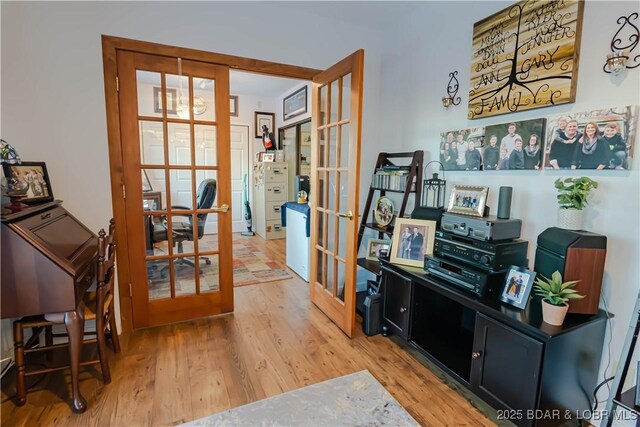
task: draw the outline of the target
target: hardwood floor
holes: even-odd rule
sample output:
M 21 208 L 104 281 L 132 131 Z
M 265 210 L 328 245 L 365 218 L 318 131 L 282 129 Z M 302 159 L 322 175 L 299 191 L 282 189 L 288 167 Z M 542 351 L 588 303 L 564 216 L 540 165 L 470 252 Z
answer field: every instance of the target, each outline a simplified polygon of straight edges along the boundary
M 122 352 L 111 358 L 112 383 L 104 386 L 98 371 L 83 372 L 80 388 L 90 406 L 85 414 L 72 414 L 69 405 L 69 373 L 46 377 L 28 395 L 26 406 L 17 407 L 12 399 L 15 391 L 11 372 L 2 381 L 1 421 L 3 426 L 55 425 L 60 426 L 120 426 L 171 425 L 184 422 L 322 381 L 366 369 L 370 371 L 421 425 L 495 426 L 464 397 L 446 384 L 393 341 L 380 335 L 367 338 L 358 324 L 356 337 L 350 340 L 309 301 L 308 284 L 291 271 L 294 279 L 235 288 L 235 314 L 140 330 L 121 336 Z M 266 242 L 257 236 L 254 244 L 285 267 L 284 240 Z

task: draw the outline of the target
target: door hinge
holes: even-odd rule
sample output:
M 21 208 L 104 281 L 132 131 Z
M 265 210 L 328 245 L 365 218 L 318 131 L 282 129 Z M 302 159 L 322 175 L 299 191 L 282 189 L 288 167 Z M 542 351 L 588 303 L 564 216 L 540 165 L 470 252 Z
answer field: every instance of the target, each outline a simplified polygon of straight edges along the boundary
M 117 75 L 116 78 L 116 91 L 119 92 L 119 79 Z
M 129 283 L 129 296 L 132 297 L 132 285 L 133 284 Z
M 122 186 L 122 193 L 123 199 L 126 199 L 126 188 L 124 184 Z

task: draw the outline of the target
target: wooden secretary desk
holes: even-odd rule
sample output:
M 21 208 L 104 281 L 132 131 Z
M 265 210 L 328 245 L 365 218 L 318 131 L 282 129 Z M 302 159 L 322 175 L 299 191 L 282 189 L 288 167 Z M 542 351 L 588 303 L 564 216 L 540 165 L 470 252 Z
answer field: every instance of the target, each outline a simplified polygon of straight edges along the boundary
M 97 236 L 61 206 L 61 200 L 28 207 L 18 212 L 1 216 L 2 253 L 1 257 L 1 318 L 15 318 L 49 313 L 64 312 L 65 326 L 69 336 L 69 345 L 73 401 L 73 411 L 82 413 L 86 408 L 86 402 L 79 392 L 78 375 L 84 328 L 84 320 L 80 304 L 83 294 L 94 281 L 97 258 Z M 17 403 L 24 404 L 26 399 Z

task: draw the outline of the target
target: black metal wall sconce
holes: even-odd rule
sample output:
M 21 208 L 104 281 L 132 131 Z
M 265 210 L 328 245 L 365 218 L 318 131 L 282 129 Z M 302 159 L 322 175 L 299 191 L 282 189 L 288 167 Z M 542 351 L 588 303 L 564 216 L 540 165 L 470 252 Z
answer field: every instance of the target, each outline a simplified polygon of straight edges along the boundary
M 461 97 L 456 97 L 459 89 L 459 82 L 456 76 L 458 73 L 458 71 L 454 71 L 449 73 L 450 79 L 447 86 L 447 95 L 442 98 L 442 102 L 444 107 L 448 109 L 452 105 L 459 105 L 461 101 Z
M 615 33 L 611 42 L 611 53 L 607 54 L 607 59 L 603 67 L 603 72 L 610 73 L 617 75 L 626 68 L 627 69 L 637 68 L 640 64 L 640 54 L 633 54 L 639 43 L 640 33 L 638 27 L 631 22 L 638 19 L 639 15 L 636 11 L 628 16 L 622 16 L 618 18 L 616 22 L 621 25 L 617 32 Z M 622 33 L 629 33 L 628 38 L 628 42 L 624 42 L 622 38 L 626 35 Z M 630 59 L 636 64 L 628 65 Z

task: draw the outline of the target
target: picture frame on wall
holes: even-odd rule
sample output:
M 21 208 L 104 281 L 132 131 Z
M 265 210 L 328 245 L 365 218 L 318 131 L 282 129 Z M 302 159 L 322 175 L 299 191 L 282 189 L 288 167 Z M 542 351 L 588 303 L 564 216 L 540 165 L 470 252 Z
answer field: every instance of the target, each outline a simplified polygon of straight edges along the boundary
M 177 114 L 177 89 L 166 88 L 166 94 L 167 114 Z M 162 100 L 161 95 L 162 91 L 161 87 L 153 87 L 153 96 L 154 100 L 153 104 L 155 113 L 162 113 L 163 109 Z
M 270 132 L 274 132 L 275 117 L 275 113 L 261 112 L 255 112 L 255 138 L 262 138 L 262 130 L 263 126 L 267 126 Z
M 297 116 L 303 114 L 307 112 L 307 87 L 306 85 L 301 88 L 297 90 L 283 99 L 283 118 L 285 121 Z
M 32 162 L 24 161 L 19 164 L 13 164 L 3 163 L 3 171 L 8 183 L 10 192 L 24 192 L 24 197 L 20 199 L 20 202 L 28 204 L 38 203 L 52 201 L 53 197 L 51 186 L 45 162 Z
M 546 118 L 538 118 L 522 121 L 510 122 L 487 126 L 485 130 L 485 145 L 482 155 L 485 170 L 505 171 L 510 170 L 542 170 L 545 147 Z
M 231 95 L 230 98 L 230 116 L 234 117 L 238 117 L 239 115 L 239 100 L 237 95 Z
M 424 267 L 424 256 L 433 254 L 433 249 L 435 238 L 435 233 L 437 225 L 436 221 L 424 220 L 408 218 L 397 218 L 395 222 L 391 249 L 390 262 L 398 264 L 420 267 Z
M 520 309 L 525 309 L 532 289 L 536 273 L 535 271 L 531 271 L 523 267 L 515 266 L 511 266 L 507 273 L 504 286 L 499 298 L 502 301 Z
M 456 185 L 452 190 L 447 211 L 453 213 L 478 217 L 483 217 L 485 208 L 488 195 L 489 187 Z

